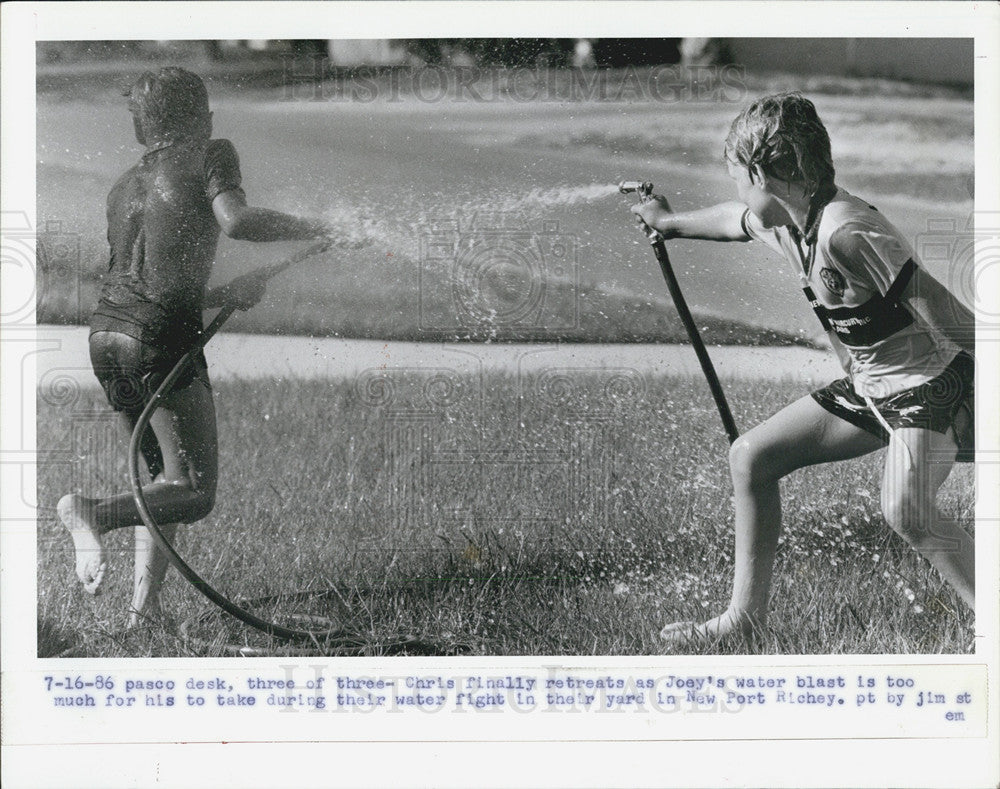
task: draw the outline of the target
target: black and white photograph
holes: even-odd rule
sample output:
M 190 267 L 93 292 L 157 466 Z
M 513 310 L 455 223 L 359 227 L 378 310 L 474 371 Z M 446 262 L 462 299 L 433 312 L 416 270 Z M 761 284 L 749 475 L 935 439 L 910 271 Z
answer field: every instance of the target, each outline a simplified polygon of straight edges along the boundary
M 76 366 L 47 370 L 39 382 L 38 448 L 71 458 L 39 470 L 38 503 L 56 516 L 38 523 L 39 655 L 115 657 L 279 653 L 287 647 L 352 654 L 758 654 L 970 652 L 974 637 L 974 296 L 966 218 L 974 200 L 972 40 L 608 39 L 555 39 L 39 42 L 38 49 L 38 322 L 80 347 Z M 782 52 L 786 73 L 769 70 Z
M 132 705 L 240 713 L 240 728 L 269 712 L 368 713 L 362 740 L 382 706 L 443 712 L 690 711 L 820 714 L 818 733 L 844 708 L 859 717 L 871 704 L 873 738 L 885 706 L 910 710 L 914 737 L 938 738 L 945 719 L 977 744 L 992 738 L 997 638 L 995 259 L 997 220 L 995 113 L 982 97 L 983 29 L 918 35 L 888 23 L 849 35 L 815 25 L 731 34 L 733 24 L 692 24 L 691 4 L 622 4 L 684 11 L 684 25 L 523 24 L 520 34 L 474 35 L 490 25 L 376 24 L 337 27 L 338 3 L 289 4 L 299 36 L 233 39 L 268 26 L 219 22 L 238 8 L 281 15 L 280 4 L 216 3 L 201 25 L 191 3 L 179 28 L 96 24 L 81 35 L 34 35 L 32 84 L 33 148 L 19 141 L 17 157 L 34 171 L 34 203 L 3 197 L 3 349 L 18 354 L 21 415 L 5 413 L 5 554 L 17 545 L 21 590 L 5 584 L 4 622 L 35 619 L 33 648 L 17 647 L 50 706 L 93 707 L 123 727 Z M 185 686 L 121 673 L 181 666 Z M 752 784 L 721 768 L 683 785 Z M 690 737 L 734 737 L 739 714 L 715 732 L 700 719 Z M 483 15 L 505 8 L 528 22 L 533 3 L 479 3 Z M 997 767 L 984 764 L 951 785 L 976 786 Z M 542 686 L 512 667 L 490 674 L 486 667 L 545 666 Z M 540 3 L 548 14 L 602 4 Z M 790 717 L 767 738 L 796 738 Z M 16 77 L 5 61 L 5 116 Z M 389 14 L 411 4 L 373 3 Z M 817 773 L 795 785 L 826 785 Z M 98 15 L 124 7 L 96 2 Z

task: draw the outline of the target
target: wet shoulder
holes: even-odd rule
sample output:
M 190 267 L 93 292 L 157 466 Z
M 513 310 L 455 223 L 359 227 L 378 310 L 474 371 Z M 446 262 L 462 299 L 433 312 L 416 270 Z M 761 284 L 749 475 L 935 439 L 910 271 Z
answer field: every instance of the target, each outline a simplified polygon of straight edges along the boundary
M 238 155 L 234 146 L 228 139 L 220 138 L 209 141 L 205 154 L 203 174 L 205 179 L 205 194 L 211 200 L 223 192 L 241 189 L 242 180 Z
M 236 150 L 234 145 L 228 138 L 214 138 L 208 141 L 207 148 L 207 153 L 211 155 L 236 155 Z
M 204 150 L 204 164 L 206 172 L 210 173 L 213 169 L 222 168 L 239 168 L 239 158 L 235 147 L 230 140 L 223 138 L 209 140 Z
M 130 186 L 138 182 L 141 178 L 140 171 L 140 164 L 135 164 L 118 177 L 111 189 L 109 193 L 109 204 L 118 194 L 128 190 Z
M 214 141 L 199 139 L 186 139 L 147 154 L 140 165 L 140 177 L 146 184 L 150 195 L 172 205 L 202 206 L 207 178 L 207 160 L 211 152 L 219 149 Z
M 115 182 L 108 194 L 106 206 L 107 214 L 110 222 L 121 214 L 131 212 L 135 203 L 140 200 L 147 190 L 140 163 L 133 166 L 123 173 Z

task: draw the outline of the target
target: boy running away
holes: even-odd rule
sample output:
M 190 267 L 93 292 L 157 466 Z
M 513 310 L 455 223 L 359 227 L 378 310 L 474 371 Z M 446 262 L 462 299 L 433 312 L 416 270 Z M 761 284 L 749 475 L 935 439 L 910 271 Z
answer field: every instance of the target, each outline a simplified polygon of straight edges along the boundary
M 202 310 L 230 303 L 247 310 L 264 296 L 263 277 L 247 274 L 227 286 L 206 293 L 220 232 L 236 240 L 271 241 L 329 238 L 330 229 L 320 222 L 246 205 L 237 153 L 229 140 L 211 139 L 212 121 L 206 88 L 199 76 L 178 67 L 144 73 L 126 93 L 137 139 L 147 149 L 140 161 L 121 176 L 112 188 L 107 203 L 110 262 L 98 305 L 92 316 L 89 343 L 92 366 L 112 408 L 121 413 L 131 431 L 148 400 L 182 355 L 194 346 L 202 330 Z M 205 517 L 214 506 L 218 468 L 215 410 L 204 354 L 199 353 L 155 412 L 140 448 L 153 481 L 142 489 L 150 510 L 168 540 L 172 540 L 178 523 L 191 523 Z M 74 542 L 77 575 L 86 592 L 96 595 L 107 569 L 101 537 L 113 529 L 135 526 L 134 592 L 130 612 L 130 626 L 159 612 L 159 594 L 168 563 L 140 519 L 131 494 L 93 500 L 72 492 L 61 499 L 56 510 Z
M 735 572 L 731 602 L 725 612 L 704 623 L 681 622 L 666 626 L 660 634 L 669 642 L 713 639 L 733 632 L 746 635 L 765 626 L 781 516 L 778 480 L 805 466 L 857 457 L 888 446 L 881 487 L 881 509 L 889 525 L 938 570 L 970 607 L 974 606 L 974 550 L 972 537 L 938 511 L 935 495 L 958 457 L 969 459 L 973 437 L 974 316 L 921 266 L 909 244 L 878 210 L 835 185 L 829 137 L 811 101 L 793 93 L 757 99 L 734 120 L 725 144 L 726 163 L 740 199 L 691 212 L 672 213 L 661 197 L 633 207 L 634 213 L 665 237 L 731 241 L 760 240 L 788 260 L 829 337 L 848 376 L 792 403 L 736 440 L 729 457 L 735 496 Z

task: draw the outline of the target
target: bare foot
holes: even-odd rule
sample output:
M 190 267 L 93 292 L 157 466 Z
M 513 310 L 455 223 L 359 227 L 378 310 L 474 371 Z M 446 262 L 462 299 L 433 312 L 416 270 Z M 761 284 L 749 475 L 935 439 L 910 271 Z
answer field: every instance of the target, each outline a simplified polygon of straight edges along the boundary
M 133 628 L 141 624 L 150 624 L 164 620 L 160 603 L 160 594 L 168 565 L 167 555 L 160 550 L 146 526 L 135 526 L 135 569 L 134 592 L 129 611 L 129 628 Z M 179 524 L 161 524 L 159 528 L 162 536 L 172 544 Z
M 126 627 L 130 630 L 142 626 L 150 626 L 157 625 L 169 630 L 173 630 L 173 619 L 162 610 L 159 600 L 152 601 L 147 598 L 141 610 L 130 605 L 128 622 Z
M 60 499 L 57 505 L 58 516 L 73 540 L 76 558 L 76 572 L 85 592 L 94 595 L 98 593 L 106 570 L 106 562 L 100 533 L 94 523 L 93 507 L 89 500 L 77 494 L 68 494 Z
M 762 629 L 763 623 L 746 613 L 735 612 L 728 609 L 724 613 L 701 624 L 694 622 L 678 622 L 667 625 L 660 632 L 661 639 L 670 644 L 701 643 L 715 641 L 731 634 L 737 634 L 746 637 Z

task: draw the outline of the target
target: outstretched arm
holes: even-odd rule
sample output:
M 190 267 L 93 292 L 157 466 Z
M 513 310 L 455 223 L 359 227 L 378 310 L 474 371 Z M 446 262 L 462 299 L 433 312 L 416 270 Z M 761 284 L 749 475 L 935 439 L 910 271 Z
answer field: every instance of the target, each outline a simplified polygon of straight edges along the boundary
M 331 238 L 331 229 L 321 221 L 299 217 L 265 208 L 248 206 L 241 190 L 235 189 L 219 193 L 212 202 L 213 211 L 220 226 L 225 234 L 234 239 L 262 242 Z M 232 302 L 239 309 L 246 310 L 258 303 L 264 294 L 266 286 L 266 276 L 258 272 L 242 275 L 225 286 L 214 288 L 206 293 L 203 307 L 208 308 L 222 307 Z
M 747 206 L 740 202 L 731 201 L 692 211 L 676 213 L 671 211 L 662 197 L 654 195 L 651 200 L 633 206 L 631 210 L 640 217 L 648 225 L 659 232 L 666 238 L 686 238 L 719 241 L 750 241 L 749 237 L 744 230 L 741 221 Z
M 213 212 L 224 233 L 231 238 L 258 242 L 300 240 L 304 240 L 329 236 L 331 230 L 321 221 L 299 217 L 266 208 L 248 206 L 241 190 L 231 190 L 217 194 L 212 203 Z

